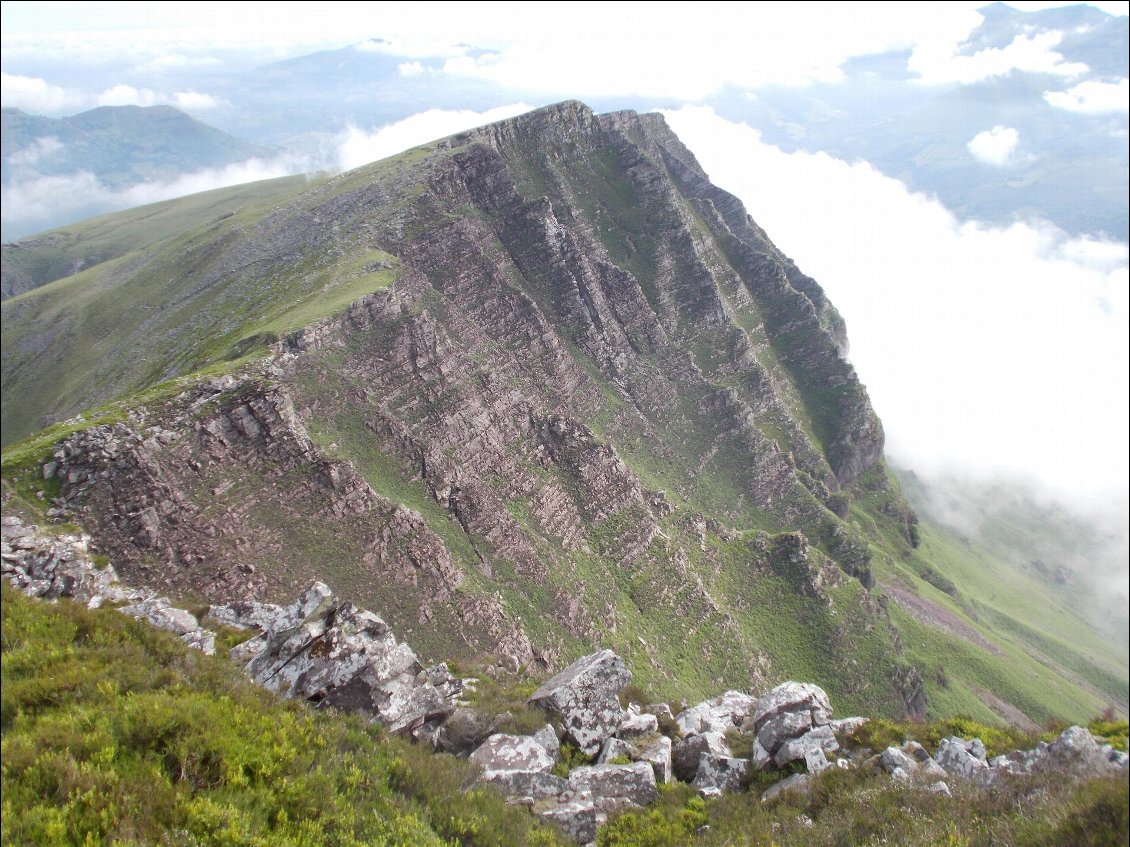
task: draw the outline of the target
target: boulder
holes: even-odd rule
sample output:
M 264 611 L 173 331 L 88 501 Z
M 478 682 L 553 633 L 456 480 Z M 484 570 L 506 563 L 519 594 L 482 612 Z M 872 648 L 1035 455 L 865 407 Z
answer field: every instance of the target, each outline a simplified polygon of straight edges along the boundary
M 554 767 L 554 761 L 544 747 L 530 736 L 522 736 L 499 733 L 492 735 L 481 745 L 470 754 L 469 760 L 483 768 L 484 775 L 497 771 L 549 772 Z
M 347 603 L 336 606 L 332 594 L 322 583 L 314 583 L 297 601 L 269 618 L 272 629 L 267 629 L 255 646 L 259 648 L 245 666 L 253 680 L 272 690 L 322 703 L 380 721 L 391 733 L 410 732 L 427 721 L 452 713 L 455 705 L 432 685 L 410 646 L 399 642 L 381 617 Z M 251 648 L 240 653 L 246 657 Z
M 777 751 L 782 744 L 789 740 L 803 735 L 812 728 L 812 716 L 810 711 L 784 712 L 776 715 L 764 721 L 757 733 L 757 740 L 766 751 Z
M 751 772 L 751 764 L 749 760 L 704 753 L 700 757 L 695 777 L 692 784 L 700 793 L 707 794 L 738 791 L 742 789 Z
M 1053 741 L 1047 747 L 1047 767 L 1077 774 L 1098 774 L 1115 770 L 1118 764 L 1112 768 L 1109 753 L 1104 752 L 1090 731 L 1083 727 L 1075 725 L 1067 728 Z
M 751 719 L 755 730 L 759 730 L 764 722 L 781 713 L 807 711 L 812 713 L 812 726 L 818 726 L 829 723 L 832 710 L 827 694 L 818 686 L 808 683 L 800 683 L 790 681 L 777 686 L 757 700 L 752 712 Z
M 830 727 L 823 725 L 810 730 L 799 737 L 787 740 L 779 747 L 774 755 L 774 763 L 780 768 L 794 761 L 806 760 L 811 751 L 834 752 L 840 748 Z
M 730 690 L 716 697 L 698 704 L 680 713 L 674 718 L 683 736 L 708 732 L 723 733 L 738 726 L 749 716 L 757 701 L 753 696 L 738 691 Z
M 616 735 L 621 738 L 632 738 L 653 733 L 658 731 L 658 718 L 654 715 L 640 712 L 637 707 L 632 706 L 624 713 Z
M 535 804 L 534 813 L 540 820 L 554 825 L 562 830 L 578 844 L 587 844 L 595 840 L 597 827 L 597 811 L 590 797 L 558 803 L 551 802 Z
M 696 776 L 700 758 L 705 753 L 727 758 L 732 755 L 722 734 L 715 732 L 707 732 L 691 736 L 674 744 L 672 754 L 672 763 L 674 774 L 678 779 L 687 782 L 692 782 Z
M 979 740 L 969 741 L 954 737 L 942 739 L 934 760 L 947 774 L 969 780 L 985 783 L 991 780 L 995 772 L 990 769 L 984 757 L 984 747 Z
M 649 763 L 652 767 L 655 775 L 656 782 L 660 784 L 667 784 L 673 781 L 672 754 L 672 741 L 665 736 L 659 736 L 658 738 L 642 750 L 637 757 L 637 761 Z
M 773 800 L 785 792 L 790 792 L 802 789 L 806 787 L 811 778 L 808 774 L 795 774 L 776 783 L 761 794 L 761 802 L 768 802 Z
M 570 774 L 569 787 L 581 796 L 590 795 L 598 814 L 606 814 L 626 806 L 647 806 L 659 797 L 654 772 L 650 764 L 643 762 L 637 762 L 626 765 L 598 765 L 577 767 Z
M 529 702 L 561 718 L 566 735 L 587 755 L 596 755 L 604 741 L 618 730 L 622 719 L 622 711 L 617 698 L 620 692 L 631 680 L 631 674 L 621 659 L 610 650 L 603 650 L 577 660 L 545 683 L 529 698 Z
M 157 628 L 172 632 L 181 638 L 184 642 L 208 655 L 215 654 L 214 633 L 201 627 L 196 618 L 188 611 L 173 607 L 168 599 L 163 597 L 152 597 L 121 607 L 119 611 L 136 619 L 143 620 Z
M 904 750 L 892 746 L 887 748 L 880 756 L 879 761 L 880 766 L 889 774 L 892 774 L 896 769 L 900 768 L 909 773 L 915 769 L 916 765 L 915 761 Z
M 535 733 L 531 737 L 541 745 L 549 754 L 556 763 L 560 758 L 560 741 L 553 725 L 548 723 Z

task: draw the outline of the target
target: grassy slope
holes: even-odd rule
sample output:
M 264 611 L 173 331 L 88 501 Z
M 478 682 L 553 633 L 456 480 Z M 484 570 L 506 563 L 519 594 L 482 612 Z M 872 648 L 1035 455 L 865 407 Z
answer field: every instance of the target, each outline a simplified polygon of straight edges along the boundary
M 476 845 L 559 844 L 558 837 L 505 805 L 502 797 L 488 790 L 461 791 L 471 772 L 465 763 L 387 738 L 374 726 L 279 699 L 252 684 L 223 659 L 205 657 L 186 648 L 176 637 L 107 610 L 91 612 L 65 601 L 53 605 L 23 598 L 3 583 L 2 707 L 3 791 L 0 839 L 7 845 L 123 844 L 270 845 Z
M 362 295 L 385 287 L 397 277 L 396 263 L 385 253 L 364 245 L 342 244 L 331 234 L 295 262 L 292 252 L 301 246 L 301 234 L 320 233 L 307 205 L 279 205 L 308 187 L 304 177 L 241 186 L 242 195 L 216 192 L 98 219 L 85 225 L 80 242 L 103 241 L 117 248 L 129 241 L 131 251 L 3 303 L 3 441 L 7 444 L 41 428 L 44 415 L 58 417 L 215 362 L 237 356 L 343 308 Z M 398 160 L 390 160 L 354 174 L 355 181 L 370 180 L 383 171 L 397 171 Z M 343 188 L 338 179 L 318 195 L 322 200 Z M 216 215 L 217 208 L 238 209 L 230 216 Z M 268 227 L 258 228 L 273 210 L 274 216 Z
M 106 261 L 165 240 L 188 229 L 251 206 L 277 202 L 309 186 L 309 177 L 293 176 L 222 188 L 100 216 L 23 239 L 13 245 L 5 245 L 2 252 L 3 274 L 23 277 L 37 287 L 71 275 L 77 265 L 90 266 L 92 261 Z
M 466 763 L 390 738 L 352 718 L 286 701 L 253 685 L 222 658 L 201 656 L 168 634 L 107 609 L 92 612 L 66 601 L 50 604 L 25 598 L 0 584 L 2 799 L 0 803 L 0 840 L 7 845 L 144 844 L 346 846 L 446 845 L 515 847 L 562 844 L 562 838 L 489 790 L 461 790 L 472 773 Z M 759 775 L 750 790 L 703 802 L 688 785 L 665 786 L 654 807 L 617 814 L 597 835 L 600 847 L 677 847 L 756 844 L 827 845 L 874 843 L 973 845 L 1123 844 L 1128 834 L 1125 778 L 1076 783 L 1062 779 L 1022 780 L 988 792 L 953 781 L 954 798 L 896 785 L 871 770 L 832 770 L 816 780 L 814 790 L 765 805 L 756 795 L 778 775 Z M 992 755 L 1036 740 L 962 722 L 910 727 L 875 720 L 855 740 L 875 750 L 912 736 L 932 747 L 945 734 L 982 735 Z M 515 709 L 533 686 L 502 690 L 487 678 L 475 703 L 484 709 Z M 509 731 L 525 731 L 545 719 L 532 712 L 510 719 Z M 1121 734 L 1118 745 L 1125 747 L 1125 723 L 1098 730 Z

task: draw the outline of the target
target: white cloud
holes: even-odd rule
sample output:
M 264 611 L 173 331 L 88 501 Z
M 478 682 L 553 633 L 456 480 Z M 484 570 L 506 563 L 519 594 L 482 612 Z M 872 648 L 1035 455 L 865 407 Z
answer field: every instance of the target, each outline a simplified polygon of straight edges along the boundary
M 886 427 L 890 454 L 921 472 L 964 471 L 981 478 L 998 473 L 1033 478 L 1057 492 L 1079 498 L 1126 494 L 1128 473 L 1128 274 L 1125 247 L 1091 239 L 1070 240 L 1049 225 L 1017 224 L 1004 229 L 959 221 L 936 201 L 911 192 L 865 163 L 848 164 L 821 153 L 786 154 L 765 142 L 749 127 L 723 120 L 704 107 L 687 107 L 667 115 L 672 126 L 716 182 L 743 197 L 751 214 L 783 250 L 823 285 L 847 321 L 853 360 Z
M 1084 81 L 1065 91 L 1049 91 L 1044 94 L 1045 101 L 1054 107 L 1084 114 L 1123 113 L 1130 111 L 1130 80 L 1124 78 L 1116 83 L 1096 81 Z
M 95 103 L 99 106 L 153 106 L 163 99 L 155 92 L 149 89 L 141 89 L 125 84 L 118 84 L 98 94 L 95 99 Z
M 0 102 L 4 107 L 21 109 L 30 113 L 52 115 L 67 113 L 84 108 L 89 104 L 89 97 L 81 92 L 50 84 L 40 78 L 17 75 L 0 72 Z
M 337 140 L 336 160 L 339 167 L 348 170 L 398 153 L 408 149 L 461 131 L 518 115 L 530 110 L 529 104 L 517 103 L 480 112 L 468 110 L 444 110 L 434 109 L 413 115 L 403 120 L 368 131 L 351 126 Z
M 209 94 L 193 91 L 185 91 L 183 92 L 174 92 L 170 98 L 173 105 L 181 109 L 189 111 L 214 109 L 220 105 L 221 101 Z
M 18 150 L 6 157 L 7 163 L 12 167 L 19 170 L 32 169 L 42 161 L 50 158 L 63 150 L 65 145 L 55 137 L 41 137 L 32 142 L 28 147 Z
M 89 216 L 128 208 L 222 187 L 304 172 L 309 162 L 300 158 L 284 156 L 272 160 L 252 159 L 219 168 L 209 168 L 182 175 L 169 181 L 141 183 L 122 190 L 114 190 L 101 183 L 94 174 L 84 171 L 63 175 L 28 175 L 12 182 L 0 191 L 0 218 L 7 237 L 20 237 L 40 229 Z
M 1013 157 L 1019 143 L 1019 131 L 1013 128 L 998 125 L 989 130 L 982 131 L 968 142 L 967 148 L 974 157 L 980 162 L 998 167 L 1003 167 L 1012 163 Z
M 135 71 L 142 73 L 163 73 L 193 69 L 220 67 L 224 62 L 216 56 L 208 55 L 190 55 L 182 53 L 170 53 L 153 57 L 136 66 Z
M 399 64 L 397 68 L 398 72 L 401 76 L 407 77 L 418 76 L 424 72 L 424 67 L 419 61 L 412 61 Z
M 1062 33 L 1053 30 L 1030 35 L 1017 35 L 1007 47 L 986 49 L 971 55 L 958 54 L 959 41 L 947 42 L 943 39 L 930 39 L 916 46 L 908 62 L 908 70 L 919 75 L 919 81 L 925 84 L 971 83 L 1008 73 L 1014 70 L 1071 77 L 1089 72 L 1088 66 L 1082 63 L 1067 62 L 1062 55 L 1053 49 L 1062 41 Z
M 68 115 L 99 106 L 149 106 L 167 104 L 188 110 L 204 110 L 217 107 L 221 102 L 209 94 L 193 91 L 181 91 L 170 94 L 121 83 L 98 92 L 86 91 L 53 85 L 40 78 L 0 73 L 0 98 L 4 107 L 14 107 L 36 114 L 55 116 Z

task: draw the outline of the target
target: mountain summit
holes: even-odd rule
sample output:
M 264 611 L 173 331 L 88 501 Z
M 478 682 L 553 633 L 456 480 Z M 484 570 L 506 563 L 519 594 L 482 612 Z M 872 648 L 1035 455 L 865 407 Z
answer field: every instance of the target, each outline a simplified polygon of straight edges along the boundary
M 82 523 L 127 582 L 208 601 L 285 600 L 314 578 L 381 614 L 430 658 L 484 657 L 549 673 L 600 644 L 616 649 L 643 682 L 670 697 L 689 697 L 727 685 L 761 688 L 791 678 L 814 679 L 849 710 L 921 716 L 928 707 L 924 679 L 908 659 L 899 626 L 914 628 L 872 593 L 875 564 L 912 560 L 917 522 L 883 463 L 883 430 L 850 363 L 844 323 L 819 286 L 773 245 L 736 198 L 715 186 L 659 115 L 598 114 L 572 100 L 455 136 L 332 178 L 243 190 L 241 204 L 222 191 L 149 228 L 111 258 L 3 304 L 4 439 L 10 441 L 99 403 L 104 409 L 50 429 L 6 454 L 6 475 L 32 506 L 37 487 L 52 495 L 52 515 Z M 127 245 L 137 212 L 101 221 L 99 241 Z M 946 630 L 1004 666 L 1006 653 L 975 631 Z M 20 248 L 47 261 L 51 243 L 32 240 Z M 79 252 L 89 232 L 78 227 L 67 248 Z M 1033 693 L 1037 718 L 1051 710 Z M 928 617 L 932 600 L 913 607 Z

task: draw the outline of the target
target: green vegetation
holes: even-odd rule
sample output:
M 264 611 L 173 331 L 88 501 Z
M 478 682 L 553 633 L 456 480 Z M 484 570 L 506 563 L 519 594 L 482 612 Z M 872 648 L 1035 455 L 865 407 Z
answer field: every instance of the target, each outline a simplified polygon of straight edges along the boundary
M 760 803 L 757 793 L 728 795 L 705 803 L 686 784 L 664 788 L 657 803 L 646 809 L 624 811 L 612 817 L 598 834 L 598 847 L 757 847 L 761 845 L 787 845 L 791 847 L 838 847 L 842 845 L 895 844 L 911 847 L 962 847 L 1072 845 L 1100 847 L 1124 845 L 1130 835 L 1127 782 L 1124 777 L 1077 782 L 1054 777 L 1011 780 L 1006 787 L 990 791 L 951 781 L 952 797 L 930 793 L 926 788 L 897 786 L 884 774 L 866 768 L 845 771 L 833 768 L 813 780 L 810 790 L 787 794 L 770 803 Z
M 352 845 L 552 845 L 561 843 L 555 833 L 536 826 L 533 817 L 517 813 L 489 789 L 461 790 L 471 771 L 465 763 L 392 738 L 358 720 L 283 701 L 251 684 L 222 659 L 205 657 L 186 648 L 177 638 L 109 610 L 89 611 L 64 601 L 51 606 L 11 592 L 5 581 L 2 586 L 2 820 L 0 838 L 5 845 Z

